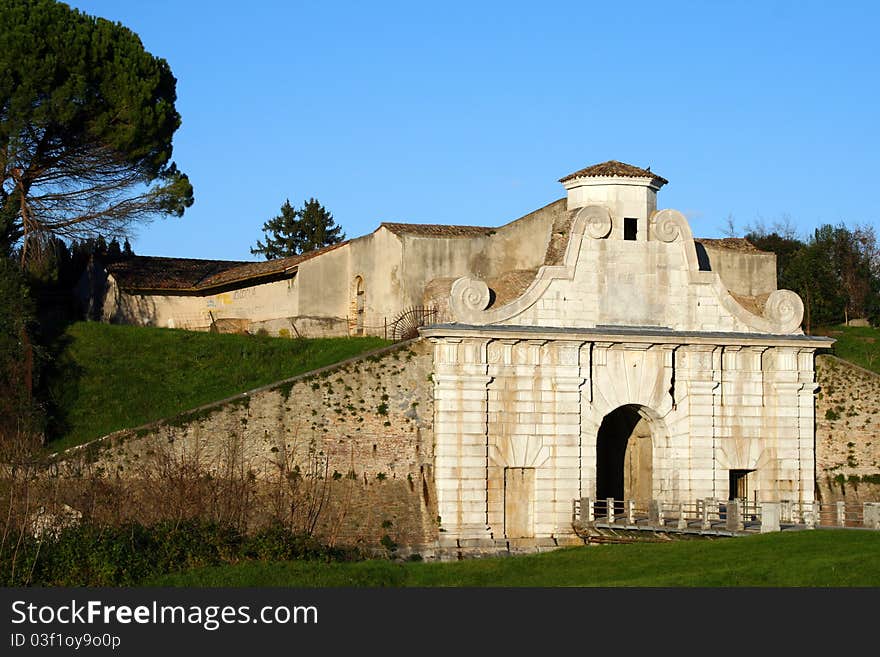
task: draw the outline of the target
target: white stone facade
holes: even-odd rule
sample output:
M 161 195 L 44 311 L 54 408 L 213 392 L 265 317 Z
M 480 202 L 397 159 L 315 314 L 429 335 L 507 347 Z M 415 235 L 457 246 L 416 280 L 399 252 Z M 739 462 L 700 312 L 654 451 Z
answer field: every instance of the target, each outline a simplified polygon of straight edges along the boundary
M 563 264 L 543 267 L 520 298 L 494 308 L 492 291 L 481 280 L 465 277 L 453 283 L 450 307 L 457 321 L 421 330 L 435 345 L 435 477 L 443 541 L 544 538 L 571 535 L 572 501 L 584 497 L 673 502 L 743 495 L 762 501 L 814 500 L 814 351 L 830 341 L 803 335 L 800 326 L 804 306 L 795 293 L 777 290 L 767 297 L 762 316 L 751 313 L 730 294 L 717 272 L 701 270 L 688 223 L 676 210 L 655 211 L 657 184 L 645 179 L 567 181 L 572 219 Z

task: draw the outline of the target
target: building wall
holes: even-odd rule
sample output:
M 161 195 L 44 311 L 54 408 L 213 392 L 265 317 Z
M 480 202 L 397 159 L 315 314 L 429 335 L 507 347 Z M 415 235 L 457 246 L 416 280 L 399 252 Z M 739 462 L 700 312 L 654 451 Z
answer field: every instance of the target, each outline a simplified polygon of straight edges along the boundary
M 765 346 L 744 351 L 738 346 L 681 342 L 658 345 L 632 337 L 625 342 L 587 341 L 577 334 L 549 340 L 550 335 L 520 333 L 506 337 L 487 331 L 472 330 L 469 337 L 435 338 L 435 473 L 443 540 L 516 538 L 505 534 L 505 469 L 534 469 L 532 537 L 570 536 L 572 501 L 582 497 L 597 498 L 598 435 L 605 416 L 623 406 L 634 406 L 647 422 L 652 442 L 651 485 L 652 499 L 670 502 L 728 498 L 730 470 L 751 470 L 749 492 L 761 501 L 813 501 L 813 443 L 812 350 Z
M 569 212 L 567 199 L 561 199 L 483 236 L 453 237 L 395 233 L 385 227 L 299 264 L 293 278 L 205 296 L 127 294 L 109 277 L 101 315 L 104 320 L 205 330 L 218 320 L 222 329 L 256 332 L 263 329 L 275 335 L 338 336 L 357 333 L 357 283 L 363 285 L 365 304 L 361 322 L 367 335 L 383 336 L 397 317 L 411 307 L 424 305 L 431 283 L 466 276 L 488 280 L 513 271 L 536 271 L 543 265 L 554 222 Z M 775 256 L 709 248 L 703 250 L 715 274 L 693 271 L 691 260 L 698 256 L 686 253 L 676 241 L 646 239 L 654 228 L 647 217 L 638 217 L 642 224 L 637 242 L 624 241 L 620 218 L 609 223 L 608 234 L 582 242 L 583 262 L 575 278 L 554 280 L 542 301 L 517 316 L 517 323 L 528 325 L 587 326 L 601 324 L 657 325 L 678 328 L 698 325 L 704 330 L 744 330 L 735 314 L 717 314 L 718 298 L 710 286 L 716 278 L 731 291 L 750 297 L 775 292 Z M 549 306 L 557 297 L 568 301 L 563 314 L 554 315 Z M 686 285 L 699 279 L 704 274 L 700 285 Z M 644 196 L 646 189 L 633 187 Z
M 364 322 L 367 334 L 384 336 L 386 325 L 393 321 L 404 305 L 405 286 L 403 282 L 403 246 L 400 238 L 386 229 L 382 228 L 373 233 L 352 242 L 352 256 L 348 272 L 349 284 L 349 291 L 345 298 L 349 304 L 351 318 L 355 318 L 355 281 L 358 276 L 363 280 L 365 288 L 365 313 Z
M 828 341 L 804 336 L 800 328 L 803 306 L 792 292 L 774 291 L 762 316 L 751 314 L 730 295 L 718 272 L 701 270 L 687 220 L 674 210 L 654 214 L 635 240 L 624 239 L 624 231 L 613 229 L 623 219 L 604 206 L 587 206 L 577 212 L 562 266 L 542 269 L 532 286 L 518 298 L 500 307 L 491 306 L 487 285 L 466 277 L 453 283 L 450 306 L 458 324 L 432 327 L 422 332 L 435 343 L 435 471 L 444 542 L 483 541 L 526 537 L 545 538 L 571 534 L 571 504 L 576 498 L 601 496 L 600 469 L 614 469 L 600 452 L 600 442 L 628 439 L 603 433 L 603 421 L 623 407 L 651 437 L 650 464 L 639 469 L 650 473 L 651 498 L 669 503 L 728 497 L 732 478 L 743 472 L 749 496 L 765 501 L 814 500 L 814 350 Z M 518 496 L 521 512 L 512 520 L 509 496 Z
M 537 269 L 543 264 L 555 219 L 568 212 L 567 199 L 560 199 L 499 228 L 489 241 L 487 256 L 486 277 L 497 277 L 509 271 Z
M 718 301 L 708 285 L 690 285 L 692 277 L 684 250 L 680 243 L 655 241 L 633 241 L 588 238 L 581 243 L 580 263 L 573 279 L 554 279 L 543 297 L 523 313 L 503 321 L 507 324 L 584 327 L 602 325 L 656 326 L 684 330 L 712 330 L 717 331 L 744 330 L 746 326 L 733 315 L 718 312 Z
M 775 253 L 757 252 L 745 252 L 702 245 L 710 263 L 711 270 L 717 272 L 728 289 L 732 292 L 746 296 L 757 296 L 771 293 L 777 289 L 776 266 L 776 257 Z
M 262 329 L 276 335 L 296 335 L 294 327 L 301 323 L 294 321 L 298 314 L 299 281 L 294 278 L 232 290 L 218 294 L 202 296 L 129 294 L 121 290 L 111 274 L 107 279 L 106 289 L 101 315 L 103 321 L 194 330 L 209 330 L 215 321 L 224 330 L 239 332 L 255 332 Z M 318 328 L 320 334 L 333 333 L 332 326 L 325 321 Z M 300 329 L 314 335 L 315 329 L 310 330 L 300 325 Z M 344 335 L 344 329 L 337 332 Z
M 353 245 L 349 244 L 300 263 L 295 277 L 297 294 L 296 310 L 291 321 L 297 328 L 297 335 L 305 337 L 336 337 L 349 335 L 348 313 L 349 271 Z

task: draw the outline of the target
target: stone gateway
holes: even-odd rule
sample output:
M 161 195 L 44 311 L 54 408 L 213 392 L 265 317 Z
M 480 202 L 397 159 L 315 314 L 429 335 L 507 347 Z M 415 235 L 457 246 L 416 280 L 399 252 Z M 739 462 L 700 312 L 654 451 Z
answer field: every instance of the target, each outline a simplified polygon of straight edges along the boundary
M 434 399 L 435 475 L 442 544 L 520 539 L 560 538 L 572 534 L 572 502 L 582 497 L 674 502 L 708 498 L 811 502 L 814 498 L 814 352 L 832 341 L 804 335 L 800 327 L 803 311 L 801 299 L 791 291 L 777 290 L 746 299 L 734 294 L 699 254 L 685 217 L 675 210 L 656 211 L 656 192 L 666 181 L 645 169 L 609 162 L 562 178 L 568 193 L 566 213 L 552 227 L 561 253 L 558 262 L 544 265 L 519 295 L 501 304 L 490 286 L 475 277 L 461 277 L 451 285 L 451 321 L 421 329 L 434 345 Z
M 667 181 L 648 170 L 611 160 L 562 177 L 567 196 L 498 228 L 383 223 L 373 233 L 308 254 L 260 264 L 138 257 L 94 269 L 82 287 L 95 316 L 111 321 L 202 329 L 260 331 L 289 336 L 387 335 L 399 318 L 414 317 L 413 332 L 419 332 L 419 378 L 389 386 L 390 391 L 410 389 L 419 395 L 406 417 L 380 418 L 349 429 L 324 417 L 313 436 L 328 453 L 345 452 L 365 485 L 388 472 L 406 478 L 419 537 L 438 531 L 440 548 L 496 547 L 503 542 L 542 546 L 574 537 L 573 507 L 581 498 L 631 500 L 640 507 L 727 499 L 808 504 L 814 502 L 816 474 L 814 353 L 834 341 L 802 334 L 803 303 L 795 293 L 776 289 L 775 258 L 741 239 L 695 240 L 684 216 L 675 210 L 657 210 L 657 192 Z M 330 395 L 313 409 L 302 406 L 309 393 L 298 392 L 281 412 L 273 394 L 264 429 L 303 424 L 297 414 L 330 408 Z M 218 413 L 202 432 L 213 435 L 225 413 Z M 431 312 L 409 315 L 416 306 Z M 407 428 L 410 413 L 419 426 Z

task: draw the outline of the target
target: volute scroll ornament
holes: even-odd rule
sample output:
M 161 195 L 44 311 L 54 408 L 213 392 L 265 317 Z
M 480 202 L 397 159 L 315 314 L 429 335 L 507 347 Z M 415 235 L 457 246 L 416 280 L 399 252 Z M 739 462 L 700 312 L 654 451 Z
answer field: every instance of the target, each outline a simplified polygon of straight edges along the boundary
M 475 279 L 467 277 L 463 277 L 456 280 L 451 287 L 451 295 L 450 304 L 453 310 L 457 315 L 462 310 L 469 312 L 480 312 L 485 310 L 489 305 L 491 298 L 489 289 L 485 282 Z
M 589 206 L 579 212 L 576 220 L 583 217 L 584 225 L 584 234 L 593 239 L 604 239 L 611 233 L 612 227 L 612 221 L 611 214 L 603 208 L 598 211 L 595 206 Z
M 798 294 L 788 290 L 775 290 L 768 298 L 764 309 L 763 316 L 775 325 L 781 333 L 792 333 L 800 327 L 804 312 L 804 305 Z
M 658 240 L 664 242 L 672 242 L 679 238 L 689 234 L 689 230 L 686 219 L 683 214 L 675 210 L 666 209 L 658 212 L 653 216 L 652 225 L 652 236 Z

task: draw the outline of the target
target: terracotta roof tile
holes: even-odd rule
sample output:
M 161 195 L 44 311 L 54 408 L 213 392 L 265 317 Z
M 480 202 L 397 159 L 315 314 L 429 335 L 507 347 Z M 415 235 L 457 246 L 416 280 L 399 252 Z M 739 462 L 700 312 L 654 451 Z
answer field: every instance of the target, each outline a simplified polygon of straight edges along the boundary
M 515 300 L 521 296 L 536 278 L 537 270 L 534 269 L 530 270 L 512 270 L 485 281 L 494 294 L 494 298 L 489 308 L 495 308 L 500 307 Z
M 706 238 L 695 238 L 695 242 L 702 244 L 705 248 L 723 249 L 743 252 L 762 253 L 767 253 L 758 248 L 745 238 L 734 238 L 731 237 L 727 238 L 712 239 Z
M 743 307 L 753 314 L 760 316 L 762 316 L 768 299 L 771 294 L 768 293 L 752 296 L 741 295 L 728 290 L 731 296 Z
M 107 270 L 124 290 L 140 290 L 199 293 L 223 286 L 245 283 L 283 274 L 303 262 L 347 244 L 343 242 L 304 254 L 261 262 L 226 261 L 144 256 L 136 256 L 107 265 Z
M 321 248 L 304 254 L 254 263 L 243 263 L 239 266 L 221 271 L 201 282 L 199 288 L 201 289 L 283 273 L 308 260 L 346 245 L 348 241 Z
M 485 236 L 495 232 L 497 228 L 474 226 L 400 223 L 384 222 L 379 225 L 398 235 L 410 235 L 430 237 L 443 237 L 452 238 Z
M 142 256 L 135 256 L 106 265 L 108 270 L 123 289 L 158 289 L 177 290 L 192 289 L 204 279 L 223 271 L 246 264 L 240 261 L 231 261 Z
M 572 173 L 560 179 L 559 182 L 565 182 L 572 179 L 582 177 L 621 177 L 652 178 L 661 185 L 667 184 L 668 180 L 650 171 L 650 169 L 645 169 L 613 160 L 590 166 Z

